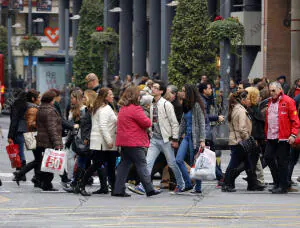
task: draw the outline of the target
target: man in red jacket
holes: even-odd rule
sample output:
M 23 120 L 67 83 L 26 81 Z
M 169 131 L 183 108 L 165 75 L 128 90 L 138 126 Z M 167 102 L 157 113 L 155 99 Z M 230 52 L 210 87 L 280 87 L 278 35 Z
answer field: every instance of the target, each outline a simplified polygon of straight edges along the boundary
M 295 101 L 283 93 L 281 85 L 279 82 L 272 82 L 269 87 L 271 98 L 269 99 L 267 113 L 266 111 L 265 133 L 267 141 L 266 149 L 265 154 L 265 159 L 271 171 L 274 183 L 274 187 L 270 191 L 275 194 L 280 194 L 287 193 L 288 187 L 288 169 L 290 149 L 290 145 L 293 144 L 298 133 L 299 123 L 298 114 L 296 108 Z

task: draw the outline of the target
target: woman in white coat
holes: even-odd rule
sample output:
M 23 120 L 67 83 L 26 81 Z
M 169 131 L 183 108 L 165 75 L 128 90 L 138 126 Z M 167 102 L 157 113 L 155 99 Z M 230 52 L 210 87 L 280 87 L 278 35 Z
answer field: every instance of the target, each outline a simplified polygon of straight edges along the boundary
M 115 181 L 115 172 L 116 158 L 118 155 L 117 149 L 115 145 L 116 133 L 116 128 L 117 118 L 116 114 L 109 104 L 113 102 L 114 97 L 112 91 L 107 88 L 102 88 L 99 92 L 98 96 L 94 104 L 92 116 L 92 126 L 90 138 L 90 148 L 93 152 L 93 158 L 92 156 L 93 163 L 87 170 L 82 180 L 80 188 L 80 193 L 85 196 L 91 195 L 85 191 L 85 186 L 89 178 L 95 171 L 100 169 L 102 165 L 107 165 L 107 175 L 110 180 L 112 190 L 113 190 Z M 100 190 L 97 191 L 98 194 L 108 194 L 107 179 L 108 178 L 104 178 L 104 181 L 102 181 Z

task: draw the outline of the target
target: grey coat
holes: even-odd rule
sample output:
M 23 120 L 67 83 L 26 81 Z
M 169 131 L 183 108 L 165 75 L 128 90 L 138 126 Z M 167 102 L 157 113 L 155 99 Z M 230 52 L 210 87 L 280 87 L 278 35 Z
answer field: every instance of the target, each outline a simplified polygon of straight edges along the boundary
M 194 149 L 197 149 L 195 148 L 199 147 L 201 141 L 204 142 L 205 142 L 206 135 L 205 132 L 205 119 L 204 114 L 201 108 L 199 103 L 197 102 L 192 109 L 192 136 Z M 179 131 L 179 135 L 180 137 L 184 135 L 185 133 L 186 127 L 186 123 L 183 114 L 181 121 Z

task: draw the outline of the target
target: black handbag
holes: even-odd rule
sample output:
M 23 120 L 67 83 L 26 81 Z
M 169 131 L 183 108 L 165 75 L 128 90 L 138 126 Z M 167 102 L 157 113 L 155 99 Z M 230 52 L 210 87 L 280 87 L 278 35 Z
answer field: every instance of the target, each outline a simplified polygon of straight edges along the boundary
M 78 136 L 75 136 L 75 137 L 72 144 L 72 149 L 77 155 L 84 156 L 89 156 L 90 154 L 90 152 L 89 145 L 84 144 L 83 140 Z
M 240 146 L 246 154 L 258 153 L 259 151 L 259 149 L 257 145 L 256 141 L 253 136 L 249 136 L 249 138 L 243 140 L 238 143 L 238 146 Z M 232 124 L 233 129 L 235 136 L 236 140 L 237 139 L 236 134 L 236 132 L 234 128 L 233 123 Z

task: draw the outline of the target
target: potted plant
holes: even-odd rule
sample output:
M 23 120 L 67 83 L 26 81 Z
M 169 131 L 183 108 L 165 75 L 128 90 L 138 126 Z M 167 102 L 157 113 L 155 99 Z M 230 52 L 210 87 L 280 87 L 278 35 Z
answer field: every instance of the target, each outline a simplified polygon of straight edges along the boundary
M 19 44 L 20 51 L 21 50 L 23 53 L 28 51 L 29 55 L 33 55 L 36 51 L 42 48 L 42 45 L 40 41 L 37 37 L 33 36 L 23 36 Z
M 235 47 L 234 48 L 243 43 L 244 33 L 244 26 L 239 22 L 238 18 L 233 17 L 229 17 L 225 19 L 220 16 L 217 16 L 213 22 L 211 22 L 208 28 L 208 34 L 217 42 L 227 39 L 230 41 L 231 46 Z

